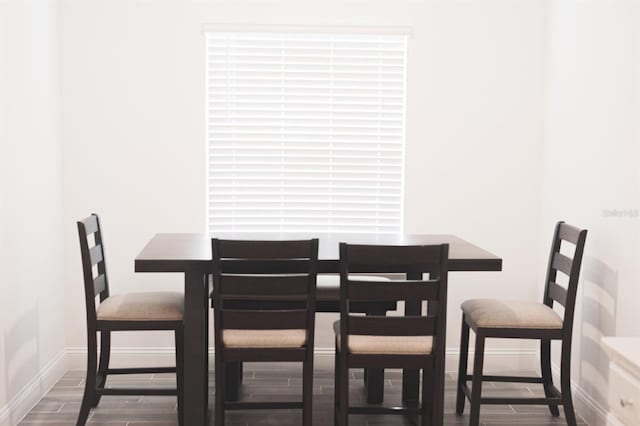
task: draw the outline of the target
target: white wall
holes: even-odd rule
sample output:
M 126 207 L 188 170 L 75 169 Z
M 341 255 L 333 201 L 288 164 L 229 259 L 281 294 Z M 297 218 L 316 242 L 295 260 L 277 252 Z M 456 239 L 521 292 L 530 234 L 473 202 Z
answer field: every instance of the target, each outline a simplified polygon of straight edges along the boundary
M 631 0 L 568 0 L 563 2 L 492 0 L 481 1 L 292 1 L 61 0 L 0 1 L 0 252 L 3 296 L 0 302 L 0 422 L 16 423 L 16 417 L 58 372 L 55 363 L 64 347 L 81 348 L 85 345 L 84 307 L 75 220 L 95 211 L 103 215 L 113 291 L 182 288 L 182 276 L 133 274 L 133 257 L 155 232 L 200 232 L 205 226 L 204 72 L 202 23 L 246 23 L 410 26 L 405 221 L 407 232 L 453 232 L 504 257 L 504 270 L 499 273 L 456 273 L 451 278 L 448 348 L 454 352 L 458 345 L 459 303 L 466 298 L 481 296 L 540 298 L 545 257 L 553 223 L 560 218 L 590 229 L 576 322 L 574 376 L 581 400 L 603 407 L 607 381 L 606 358 L 597 344 L 600 335 L 637 335 L 640 330 L 636 305 L 640 267 L 636 259 L 640 243 L 639 98 L 640 38 L 638 5 Z M 116 350 L 170 347 L 170 337 L 123 338 L 116 341 Z M 489 347 L 494 356 L 533 350 L 527 344 L 500 342 Z M 320 319 L 318 347 L 331 347 L 330 319 Z
M 575 344 L 572 376 L 582 395 L 589 395 L 588 402 L 606 408 L 608 372 L 607 359 L 599 344 L 600 335 L 636 336 L 640 334 L 640 314 L 638 310 L 640 263 L 637 256 L 640 251 L 640 126 L 640 19 L 639 3 L 632 0 L 596 1 L 574 0 L 550 3 L 549 22 L 548 99 L 547 103 L 544 154 L 544 201 L 543 229 L 549 229 L 558 217 L 589 229 L 576 317 Z M 602 420 L 592 418 L 590 425 Z
M 57 53 L 56 1 L 0 1 L 0 269 L 2 273 L 0 280 L 0 415 L 0 424 L 14 424 L 63 372 L 62 352 L 65 345 L 64 334 L 63 236 L 62 227 L 61 154 L 59 139 L 59 105 Z
M 23 390 L 47 386 L 42 379 L 64 347 L 81 348 L 85 345 L 84 307 L 75 221 L 93 211 L 103 214 L 113 291 L 182 288 L 181 276 L 133 274 L 133 257 L 155 232 L 200 232 L 205 225 L 204 73 L 202 23 L 246 23 L 410 26 L 405 223 L 408 232 L 453 232 L 504 257 L 501 273 L 459 273 L 451 275 L 449 349 L 457 349 L 460 301 L 477 296 L 540 297 L 546 250 L 554 221 L 563 219 L 589 229 L 576 324 L 574 381 L 592 403 L 603 406 L 606 386 L 606 358 L 596 343 L 600 335 L 637 335 L 640 329 L 636 307 L 640 221 L 639 106 L 640 35 L 638 5 L 631 0 L 567 0 L 563 2 L 494 0 L 475 1 L 293 1 L 61 0 L 0 1 L 0 252 L 3 296 L 0 302 L 0 425 L 18 405 L 15 396 L 36 395 Z M 504 342 L 491 346 L 494 355 L 530 350 L 531 346 Z M 318 347 L 331 347 L 329 317 L 321 320 Z M 170 337 L 143 340 L 146 347 L 170 347 Z M 143 346 L 139 340 L 124 338 L 115 342 L 119 348 Z M 59 124 L 59 99 L 64 113 Z
M 409 232 L 455 233 L 504 257 L 503 273 L 459 273 L 451 276 L 449 348 L 458 347 L 459 305 L 464 298 L 479 296 L 537 297 L 541 270 L 539 226 L 541 200 L 545 10 L 545 0 L 425 1 L 404 0 L 398 1 L 201 1 L 61 0 L 61 41 L 64 216 L 67 345 L 78 349 L 85 345 L 80 265 L 74 221 L 94 211 L 103 214 L 112 287 L 115 292 L 182 287 L 181 276 L 133 274 L 133 258 L 155 232 L 197 232 L 205 229 L 204 60 L 202 25 L 206 23 L 241 23 L 391 26 L 411 26 L 413 34 L 409 42 L 405 224 Z M 321 319 L 318 347 L 332 347 L 330 317 Z M 149 346 L 169 346 L 168 337 L 144 340 Z M 122 347 L 139 347 L 141 341 L 123 338 L 115 342 Z M 500 348 L 519 348 L 518 343 L 502 342 Z

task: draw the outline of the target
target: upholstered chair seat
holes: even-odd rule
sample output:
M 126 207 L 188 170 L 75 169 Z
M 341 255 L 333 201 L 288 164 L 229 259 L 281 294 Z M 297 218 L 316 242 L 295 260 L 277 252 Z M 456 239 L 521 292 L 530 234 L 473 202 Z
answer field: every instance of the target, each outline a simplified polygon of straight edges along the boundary
M 545 304 L 534 301 L 510 300 L 488 299 L 472 299 L 464 302 L 461 307 L 466 319 L 477 327 L 482 328 L 553 329 L 562 329 L 563 322 L 559 315 L 551 308 Z
M 432 336 L 409 336 L 349 335 L 348 340 L 349 353 L 353 354 L 386 355 L 418 355 L 422 354 L 427 355 L 432 352 L 433 344 L 433 340 Z M 337 338 L 338 349 L 341 350 L 340 331 L 340 322 L 338 319 L 333 325 Z
M 174 292 L 149 292 L 147 293 L 132 293 L 116 295 L 112 295 L 97 307 L 97 319 L 107 321 L 171 321 L 182 320 L 184 313 L 184 298 L 183 294 Z
M 302 348 L 306 343 L 306 330 L 302 329 L 255 330 L 235 329 L 228 329 L 223 331 L 222 337 L 224 346 L 228 348 Z

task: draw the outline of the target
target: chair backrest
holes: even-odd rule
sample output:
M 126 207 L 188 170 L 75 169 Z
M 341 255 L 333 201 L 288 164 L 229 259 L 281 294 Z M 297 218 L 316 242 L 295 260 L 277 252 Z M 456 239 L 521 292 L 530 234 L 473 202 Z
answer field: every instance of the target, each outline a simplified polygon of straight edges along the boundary
M 563 328 L 570 332 L 572 329 L 577 290 L 587 231 L 567 224 L 561 221 L 556 224 L 553 238 L 547 271 L 543 303 L 552 308 L 554 303 L 558 303 L 564 307 L 564 317 Z M 565 243 L 571 243 L 574 247 L 572 256 L 561 253 L 562 249 Z M 565 287 L 558 283 L 558 271 L 569 278 Z
M 443 356 L 446 320 L 447 281 L 448 271 L 448 244 L 420 246 L 399 246 L 353 245 L 341 242 L 340 249 L 341 298 L 340 302 L 341 328 L 341 346 L 347 347 L 347 335 L 420 336 L 435 336 L 435 351 Z M 372 316 L 352 315 L 350 308 L 351 302 L 379 302 L 382 301 L 430 301 L 428 312 L 414 316 Z M 349 277 L 353 273 L 406 273 L 411 279 L 384 281 L 368 281 L 354 280 Z M 430 274 L 428 280 L 423 277 L 424 273 Z
M 81 254 L 84 281 L 87 317 L 88 324 L 95 324 L 96 318 L 96 305 L 95 300 L 98 295 L 102 303 L 109 295 L 109 287 L 104 250 L 104 246 L 99 217 L 95 213 L 90 216 L 78 222 L 77 223 Z
M 307 329 L 307 346 L 313 348 L 318 250 L 318 239 L 290 241 L 258 241 L 222 240 L 213 238 L 212 245 L 214 291 L 213 294 L 216 348 L 221 348 L 221 334 L 224 329 L 262 330 L 267 329 Z

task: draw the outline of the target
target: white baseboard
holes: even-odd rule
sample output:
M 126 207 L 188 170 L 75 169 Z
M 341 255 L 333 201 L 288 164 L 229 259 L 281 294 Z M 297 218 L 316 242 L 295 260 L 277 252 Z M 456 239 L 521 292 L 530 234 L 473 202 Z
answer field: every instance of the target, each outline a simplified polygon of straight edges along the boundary
M 538 371 L 540 363 L 537 349 L 495 349 L 487 348 L 484 353 L 483 371 L 486 373 L 505 374 L 516 371 Z M 447 373 L 452 373 L 457 376 L 458 371 L 459 351 L 457 348 L 451 348 L 446 350 L 446 356 L 445 369 Z M 474 352 L 471 348 L 468 355 L 468 370 L 470 374 L 473 363 Z
M 144 367 L 167 366 L 175 365 L 175 353 L 173 347 L 111 347 L 110 367 L 120 368 L 121 367 Z M 69 347 L 66 349 L 67 359 L 67 370 L 86 370 L 87 352 L 86 347 Z
M 591 395 L 584 390 L 579 384 L 572 380 L 571 384 L 575 413 L 582 418 L 589 426 L 603 426 L 607 425 L 607 418 L 608 410 L 593 399 Z M 552 363 L 552 373 L 555 384 L 560 383 L 560 369 L 558 365 Z
M 6 405 L 0 409 L 0 426 L 16 426 L 60 379 L 67 372 L 66 351 L 63 350 L 59 353 L 46 365 L 41 370 L 37 375 L 14 396 L 10 399 Z

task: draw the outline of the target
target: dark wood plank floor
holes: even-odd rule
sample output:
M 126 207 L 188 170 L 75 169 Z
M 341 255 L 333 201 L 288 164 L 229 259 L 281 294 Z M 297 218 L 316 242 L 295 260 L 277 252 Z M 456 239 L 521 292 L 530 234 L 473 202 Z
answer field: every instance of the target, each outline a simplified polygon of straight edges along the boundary
M 173 397 L 141 396 L 105 396 L 89 418 L 88 425 L 129 426 L 167 426 L 176 424 L 176 401 Z M 248 364 L 245 369 L 242 397 L 253 400 L 273 400 L 279 398 L 298 399 L 301 391 L 301 369 L 294 364 Z M 84 372 L 72 371 L 65 375 L 34 409 L 26 416 L 20 425 L 74 425 L 79 408 L 84 384 Z M 558 418 L 553 418 L 546 407 L 536 406 L 484 406 L 481 410 L 481 424 L 486 426 L 493 425 L 532 425 L 540 426 L 566 424 L 562 415 Z M 314 388 L 314 425 L 319 426 L 333 426 L 333 358 L 329 356 L 319 356 L 316 361 Z M 233 426 L 276 425 L 299 425 L 301 421 L 299 411 L 276 410 L 272 411 L 238 411 L 228 412 L 226 425 Z M 116 376 L 108 383 L 115 387 L 120 384 L 138 387 L 149 386 L 175 386 L 173 375 L 138 375 L 128 377 Z M 530 385 L 491 383 L 484 387 L 483 395 L 508 395 L 512 396 L 543 395 L 538 387 Z M 445 410 L 445 425 L 468 425 L 468 403 L 464 416 L 456 416 L 455 411 L 455 383 L 453 375 L 447 375 Z M 380 426 L 411 425 L 403 416 L 373 416 L 351 415 L 350 424 L 356 426 Z M 388 370 L 385 377 L 385 402 L 398 403 L 401 393 L 401 372 Z M 353 402 L 362 403 L 364 397 L 361 371 L 353 369 L 350 397 Z M 212 387 L 210 399 L 211 407 L 213 391 Z M 213 376 L 209 383 L 213 385 Z

